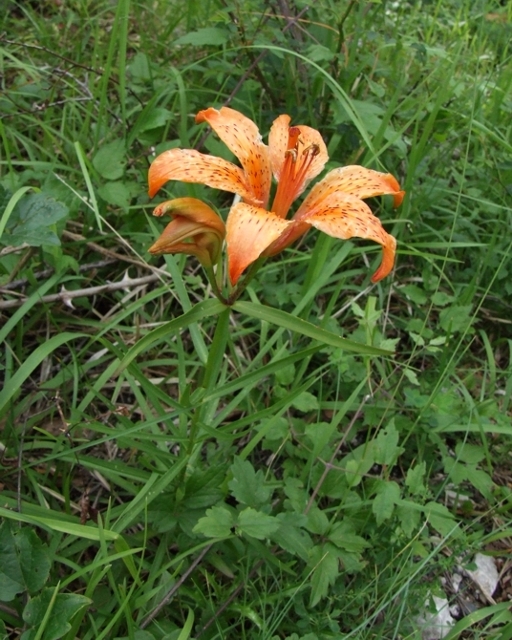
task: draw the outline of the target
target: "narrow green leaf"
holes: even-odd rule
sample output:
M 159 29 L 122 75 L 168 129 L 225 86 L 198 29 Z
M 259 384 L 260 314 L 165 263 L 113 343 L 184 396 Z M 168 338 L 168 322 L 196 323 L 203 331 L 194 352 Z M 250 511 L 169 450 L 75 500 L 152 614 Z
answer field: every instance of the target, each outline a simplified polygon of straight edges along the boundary
M 54 336 L 42 344 L 30 354 L 13 376 L 9 379 L 0 393 L 0 415 L 7 404 L 20 389 L 22 384 L 31 374 L 37 366 L 55 350 L 68 341 L 83 337 L 87 337 L 86 334 L 65 332 Z
M 188 640 L 192 631 L 194 623 L 195 618 L 193 610 L 189 608 L 188 611 L 187 618 L 183 627 L 177 639 L 178 640 Z
M 349 340 L 323 329 L 283 311 L 251 302 L 242 301 L 236 302 L 233 306 L 234 310 L 246 315 L 275 324 L 276 325 L 319 341 L 327 345 L 337 347 L 343 350 L 357 353 L 361 355 L 374 355 L 387 356 L 392 355 L 392 352 Z
M 8 519 L 46 528 L 83 538 L 98 541 L 101 539 L 100 534 L 96 526 L 83 525 L 51 517 L 31 516 L 0 507 L 0 516 Z M 102 535 L 106 541 L 115 541 L 119 534 L 109 530 L 103 530 Z
M 158 342 L 200 320 L 206 317 L 219 314 L 227 308 L 218 299 L 209 299 L 196 305 L 186 313 L 155 329 L 138 341 L 126 354 L 120 362 L 114 374 L 115 377 L 122 371 L 141 353 L 147 350 Z

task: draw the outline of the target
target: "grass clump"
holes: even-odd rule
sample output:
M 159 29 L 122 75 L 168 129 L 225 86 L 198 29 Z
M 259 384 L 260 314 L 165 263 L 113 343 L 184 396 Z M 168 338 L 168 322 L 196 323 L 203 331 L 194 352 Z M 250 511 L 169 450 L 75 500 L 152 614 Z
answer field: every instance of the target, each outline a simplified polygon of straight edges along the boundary
M 128 2 L 72 0 L 66 4 L 6 2 L 0 29 L 0 303 L 1 375 L 0 634 L 34 638 L 391 638 L 419 638 L 418 617 L 433 596 L 448 594 L 443 579 L 482 550 L 505 563 L 510 517 L 510 284 L 511 102 L 510 8 L 495 2 L 302 3 Z M 408 194 L 400 210 L 376 200 L 371 207 L 398 241 L 398 261 L 393 276 L 373 286 L 365 274 L 379 260 L 367 242 L 341 242 L 314 232 L 263 266 L 230 311 L 215 298 L 196 260 L 182 256 L 149 257 L 147 250 L 162 229 L 146 194 L 148 166 L 157 154 L 174 147 L 193 148 L 232 160 L 224 146 L 192 117 L 203 108 L 228 104 L 254 120 L 265 134 L 279 113 L 320 130 L 330 153 L 328 169 L 353 163 L 395 174 Z M 470 616 L 463 608 L 449 637 L 507 638 L 512 628 L 504 579 L 492 600 L 483 598 Z M 233 197 L 199 185 L 171 182 L 160 199 L 196 196 L 226 215 Z

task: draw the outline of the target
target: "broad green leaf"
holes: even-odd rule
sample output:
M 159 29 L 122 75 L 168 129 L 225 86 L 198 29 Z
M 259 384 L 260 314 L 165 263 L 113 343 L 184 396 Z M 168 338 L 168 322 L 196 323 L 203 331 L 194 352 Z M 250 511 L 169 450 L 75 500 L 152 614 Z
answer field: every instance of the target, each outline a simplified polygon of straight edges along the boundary
M 472 314 L 472 305 L 453 305 L 442 310 L 439 315 L 439 325 L 444 331 L 452 333 L 458 333 L 466 331 L 473 321 Z
M 294 408 L 304 413 L 311 411 L 318 411 L 319 405 L 317 397 L 311 393 L 307 391 L 303 391 L 299 396 L 293 400 L 292 405 Z
M 123 139 L 119 139 L 107 144 L 103 145 L 93 157 L 92 164 L 101 177 L 107 180 L 118 180 L 123 176 L 127 160 L 125 143 Z
M 374 458 L 376 463 L 379 464 L 389 466 L 395 464 L 398 457 L 404 450 L 403 448 L 398 446 L 399 434 L 395 427 L 393 419 L 392 419 L 384 430 L 380 430 L 374 442 Z
M 206 515 L 199 519 L 193 530 L 194 533 L 201 533 L 208 537 L 217 538 L 224 538 L 229 537 L 232 533 L 232 529 L 234 525 L 234 518 L 231 512 L 226 508 L 222 506 L 214 506 L 206 511 Z
M 181 45 L 204 46 L 223 46 L 228 40 L 229 34 L 227 30 L 216 27 L 205 27 L 193 32 L 188 33 L 174 40 L 173 46 Z
M 307 515 L 307 522 L 306 527 L 309 532 L 320 535 L 324 535 L 328 531 L 329 527 L 329 521 L 324 511 L 315 506 L 313 506 L 309 511 Z
M 400 500 L 400 487 L 395 481 L 381 481 L 372 504 L 372 511 L 376 518 L 377 525 L 380 526 L 385 521 L 389 519 L 392 515 L 396 505 Z
M 494 483 L 490 475 L 484 471 L 468 465 L 467 474 L 467 479 L 487 500 L 491 500 Z
M 261 320 L 265 320 L 271 323 L 284 328 L 319 341 L 326 345 L 337 347 L 343 350 L 358 353 L 362 355 L 392 355 L 392 352 L 387 351 L 361 343 L 352 341 L 320 328 L 287 312 L 251 302 L 241 301 L 234 304 L 233 309 L 238 312 Z
M 250 462 L 236 456 L 231 468 L 232 478 L 228 485 L 234 498 L 242 504 L 257 508 L 269 501 L 271 494 L 271 489 L 264 486 L 264 475 L 261 469 L 255 472 L 254 468 Z
M 46 588 L 37 596 L 31 599 L 23 611 L 23 619 L 31 628 L 21 636 L 21 640 L 34 640 L 40 631 L 40 627 L 45 620 L 43 640 L 56 640 L 66 634 L 70 630 L 72 617 L 85 607 L 89 606 L 93 602 L 88 598 L 78 594 L 65 594 L 59 593 L 55 596 L 55 588 Z
M 307 436 L 313 444 L 312 458 L 316 458 L 328 444 L 332 436 L 336 431 L 338 427 L 337 423 L 333 421 L 330 423 L 323 422 L 308 424 L 306 427 L 305 432 Z
M 98 190 L 98 195 L 109 204 L 119 207 L 126 211 L 128 210 L 132 195 L 132 190 L 122 181 L 110 181 L 100 186 Z
M 424 506 L 423 509 L 426 517 L 431 526 L 443 536 L 450 536 L 448 535 L 458 536 L 461 532 L 458 524 L 456 521 L 454 516 L 444 505 L 431 501 Z
M 328 534 L 328 539 L 337 547 L 349 552 L 358 554 L 371 545 L 365 539 L 355 533 L 352 525 L 348 522 L 339 522 L 332 527 Z
M 416 506 L 404 500 L 396 507 L 396 513 L 403 531 L 404 531 L 405 535 L 411 538 L 420 525 L 421 515 L 420 509 Z
M 42 543 L 35 531 L 24 527 L 15 533 L 14 538 L 20 565 L 26 587 L 31 594 L 35 593 L 41 589 L 47 580 L 51 566 L 50 556 L 46 545 Z
M 350 487 L 357 486 L 375 463 L 375 449 L 374 442 L 370 442 L 359 446 L 355 449 L 342 460 L 340 467 L 345 470 L 347 482 Z
M 313 546 L 313 541 L 306 531 L 302 528 L 306 522 L 306 517 L 300 514 L 286 513 L 281 513 L 276 517 L 280 524 L 279 528 L 269 536 L 271 539 L 278 544 L 281 548 L 294 555 L 298 555 L 303 561 L 308 561 L 310 551 Z
M 279 529 L 280 523 L 277 518 L 256 510 L 250 507 L 248 507 L 239 513 L 236 525 L 238 534 L 245 534 L 260 540 L 267 538 Z
M 51 226 L 68 215 L 68 206 L 43 193 L 34 193 L 21 198 L 17 203 L 8 221 L 5 234 L 2 242 L 16 246 L 26 243 L 31 246 L 60 245 L 60 240 Z
M 426 462 L 422 460 L 422 462 L 408 469 L 405 481 L 407 487 L 412 495 L 423 495 L 425 492 L 425 488 L 423 480 L 425 476 L 426 472 Z
M 290 506 L 296 514 L 302 514 L 304 511 L 308 502 L 309 494 L 304 488 L 303 482 L 298 478 L 290 476 L 284 480 L 283 490 L 288 499 L 285 501 L 285 505 L 289 510 Z
M 485 450 L 483 446 L 479 445 L 475 445 L 465 442 L 460 442 L 456 444 L 455 449 L 456 456 L 460 461 L 465 462 L 469 464 L 475 464 L 479 462 L 484 459 L 485 455 Z
M 423 289 L 418 286 L 413 284 L 410 284 L 400 288 L 400 292 L 406 295 L 413 302 L 419 305 L 425 304 L 428 300 L 427 295 Z
M 310 607 L 314 607 L 321 599 L 327 596 L 329 589 L 334 583 L 339 573 L 339 558 L 334 545 L 328 543 L 314 548 L 311 557 L 309 565 L 313 569 L 311 583 Z
M 16 552 L 16 548 L 13 533 L 12 535 L 10 524 L 5 520 L 0 526 L 0 601 L 9 602 L 18 594 L 25 590 L 24 578 Z
M 172 113 L 167 109 L 159 107 L 156 107 L 142 112 L 137 122 L 137 131 L 141 133 L 162 127 L 172 118 Z

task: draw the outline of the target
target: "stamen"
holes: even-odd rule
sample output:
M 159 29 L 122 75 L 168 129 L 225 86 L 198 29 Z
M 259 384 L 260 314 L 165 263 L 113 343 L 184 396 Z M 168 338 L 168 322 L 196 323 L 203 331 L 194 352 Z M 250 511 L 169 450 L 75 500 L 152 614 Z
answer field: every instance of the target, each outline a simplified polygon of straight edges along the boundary
M 320 152 L 319 145 L 313 143 L 299 151 L 299 146 L 304 144 L 301 138 L 299 127 L 290 127 L 288 133 L 288 142 L 284 164 L 282 169 L 278 186 L 272 207 L 272 211 L 282 218 L 286 217 L 288 210 L 293 202 L 303 190 L 309 170 L 314 159 Z

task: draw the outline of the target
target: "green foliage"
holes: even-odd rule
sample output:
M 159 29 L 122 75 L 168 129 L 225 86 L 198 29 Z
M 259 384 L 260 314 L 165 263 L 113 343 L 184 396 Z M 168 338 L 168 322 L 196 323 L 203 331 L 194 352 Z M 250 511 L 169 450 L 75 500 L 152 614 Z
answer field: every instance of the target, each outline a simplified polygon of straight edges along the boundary
M 37 593 L 43 586 L 48 579 L 51 563 L 47 546 L 43 544 L 34 531 L 26 528 L 19 529 L 13 533 L 12 528 L 6 520 L 0 526 L 0 564 L 1 568 L 0 593 L 0 601 L 9 602 L 18 594 L 26 591 L 32 594 Z
M 0 394 L 0 637 L 163 640 L 173 638 L 416 638 L 414 619 L 463 556 L 482 549 L 504 557 L 511 531 L 510 459 L 512 383 L 510 317 L 510 196 L 512 192 L 511 9 L 491 0 L 291 3 L 164 1 L 148 3 L 71 0 L 65 3 L 7 2 L 0 31 L 0 339 L 2 348 Z M 147 170 L 156 153 L 179 146 L 234 159 L 225 147 L 193 118 L 200 109 L 228 104 L 255 120 L 264 138 L 278 113 L 319 129 L 329 149 L 329 168 L 356 163 L 395 174 L 408 193 L 402 207 L 393 211 L 388 202 L 368 202 L 399 243 L 394 275 L 374 287 L 367 277 L 379 254 L 364 241 L 340 242 L 313 232 L 264 266 L 230 310 L 215 298 L 192 257 L 149 258 L 147 250 L 163 227 L 147 197 Z M 460 618 L 450 637 L 509 637 L 512 623 L 498 591 L 495 603 Z M 187 196 L 203 198 L 225 216 L 233 197 L 199 185 L 171 182 L 154 201 Z

